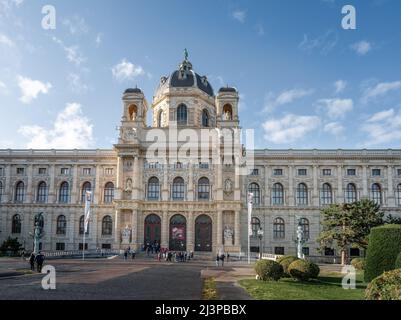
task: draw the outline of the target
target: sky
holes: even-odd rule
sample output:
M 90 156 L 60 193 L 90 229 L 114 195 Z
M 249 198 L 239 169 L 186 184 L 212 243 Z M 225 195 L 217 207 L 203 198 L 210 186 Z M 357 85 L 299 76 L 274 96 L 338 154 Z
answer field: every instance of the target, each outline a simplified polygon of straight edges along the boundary
M 255 0 L 251 1 L 211 0 L 196 1 L 180 0 L 158 1 L 110 0 L 0 0 L 0 148 L 33 148 L 37 149 L 66 148 L 111 148 L 116 141 L 117 131 L 122 112 L 122 94 L 126 88 L 139 86 L 150 103 L 161 76 L 170 74 L 183 59 L 183 52 L 186 47 L 195 71 L 208 77 L 215 91 L 227 85 L 236 87 L 240 94 L 240 118 L 242 129 L 255 129 L 255 148 L 282 149 L 311 149 L 400 148 L 401 140 L 401 0 Z M 356 30 L 342 29 L 343 6 L 349 4 L 356 8 Z M 55 30 L 42 28 L 43 8 L 46 4 L 55 7 Z

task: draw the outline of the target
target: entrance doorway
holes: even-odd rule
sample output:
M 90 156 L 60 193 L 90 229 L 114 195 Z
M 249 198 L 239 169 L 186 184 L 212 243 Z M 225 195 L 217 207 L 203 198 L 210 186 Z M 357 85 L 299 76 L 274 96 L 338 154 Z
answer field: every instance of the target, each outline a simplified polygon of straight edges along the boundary
M 145 219 L 144 228 L 144 245 L 147 246 L 156 243 L 160 244 L 161 234 L 161 221 L 160 217 L 154 214 L 150 214 L 152 215 L 148 215 Z
M 170 231 L 169 244 L 170 250 L 179 251 L 185 251 L 186 249 L 186 219 L 184 216 L 177 214 L 179 215 L 174 215 L 170 220 Z
M 212 221 L 210 217 L 206 215 L 201 215 L 196 219 L 195 224 L 195 251 L 211 252 L 212 250 Z

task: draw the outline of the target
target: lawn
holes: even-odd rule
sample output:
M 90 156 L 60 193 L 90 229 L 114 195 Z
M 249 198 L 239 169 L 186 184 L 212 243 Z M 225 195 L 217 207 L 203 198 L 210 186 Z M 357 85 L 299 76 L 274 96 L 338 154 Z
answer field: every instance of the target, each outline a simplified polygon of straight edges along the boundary
M 363 281 L 363 274 L 358 272 L 357 279 L 357 289 L 353 290 L 346 290 L 342 288 L 341 284 L 343 276 L 339 273 L 328 273 L 326 274 L 322 274 L 317 280 L 313 280 L 309 282 L 300 282 L 289 278 L 285 278 L 275 282 L 273 281 L 265 282 L 253 279 L 245 279 L 239 281 L 240 285 L 244 287 L 253 298 L 259 300 L 364 300 L 364 293 L 367 285 Z

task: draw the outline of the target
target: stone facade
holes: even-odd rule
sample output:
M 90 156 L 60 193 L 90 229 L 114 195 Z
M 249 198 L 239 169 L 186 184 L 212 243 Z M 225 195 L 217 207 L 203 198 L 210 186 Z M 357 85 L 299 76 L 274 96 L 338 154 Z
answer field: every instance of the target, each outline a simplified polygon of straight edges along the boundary
M 44 212 L 44 236 L 42 240 L 42 250 L 75 250 L 82 247 L 82 218 L 84 211 L 82 196 L 87 189 L 93 192 L 92 214 L 86 241 L 89 249 L 106 248 L 121 249 L 129 246 L 138 248 L 156 240 L 165 248 L 212 252 L 220 250 L 235 252 L 247 251 L 247 191 L 254 193 L 252 249 L 258 250 L 260 244 L 255 232 L 261 227 L 264 231 L 262 245 L 265 252 L 295 254 L 296 216 L 303 218 L 305 232 L 309 235 L 304 247 L 308 255 L 321 255 L 315 240 L 320 230 L 320 209 L 330 203 L 340 203 L 366 197 L 380 201 L 384 212 L 398 216 L 401 212 L 401 150 L 246 150 L 253 155 L 252 171 L 245 175 L 239 175 L 235 164 L 243 158 L 244 154 L 234 154 L 234 165 L 223 164 L 224 157 L 219 154 L 217 162 L 201 159 L 189 152 L 171 158 L 172 148 L 170 143 L 189 129 L 200 135 L 202 129 L 208 128 L 212 130 L 239 129 L 238 105 L 239 95 L 235 88 L 221 88 L 216 96 L 207 80 L 194 72 L 189 61 L 184 60 L 180 67 L 168 77 L 162 77 L 151 104 L 153 116 L 152 127 L 146 125 L 148 104 L 141 89 L 127 89 L 123 96 L 123 110 L 118 141 L 112 150 L 0 150 L 0 243 L 9 236 L 18 237 L 27 249 L 32 249 L 32 239 L 28 233 L 33 232 L 34 216 L 40 212 Z M 166 137 L 167 147 L 163 150 L 153 150 L 153 155 L 164 151 L 170 160 L 164 163 L 149 158 L 149 151 L 159 137 Z M 221 146 L 211 145 L 206 151 L 211 158 L 220 151 Z

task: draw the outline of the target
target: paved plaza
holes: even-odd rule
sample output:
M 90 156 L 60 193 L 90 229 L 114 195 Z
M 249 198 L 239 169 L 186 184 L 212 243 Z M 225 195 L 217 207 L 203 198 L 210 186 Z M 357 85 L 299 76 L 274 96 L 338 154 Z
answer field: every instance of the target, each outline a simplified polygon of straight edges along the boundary
M 125 261 L 119 257 L 113 259 L 91 259 L 83 261 L 78 259 L 47 260 L 47 264 L 54 266 L 56 270 L 56 290 L 43 290 L 41 284 L 44 275 L 36 273 L 29 274 L 28 262 L 21 259 L 11 259 L 1 258 L 0 263 L 0 300 L 32 300 L 91 300 L 104 299 L 111 300 L 115 299 L 132 300 L 198 300 L 202 298 L 203 277 L 215 277 L 220 299 L 251 299 L 244 290 L 235 283 L 238 277 L 253 276 L 253 270 L 245 264 L 237 263 L 229 263 L 225 266 L 217 268 L 212 261 L 194 261 L 183 263 L 175 263 L 159 262 L 155 259 L 144 257 L 134 260 Z

